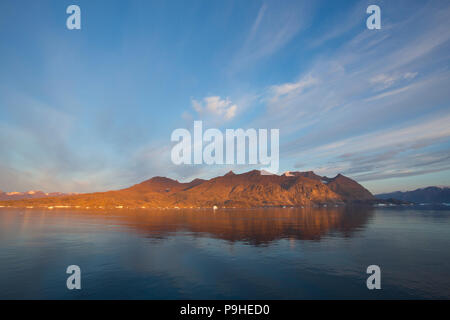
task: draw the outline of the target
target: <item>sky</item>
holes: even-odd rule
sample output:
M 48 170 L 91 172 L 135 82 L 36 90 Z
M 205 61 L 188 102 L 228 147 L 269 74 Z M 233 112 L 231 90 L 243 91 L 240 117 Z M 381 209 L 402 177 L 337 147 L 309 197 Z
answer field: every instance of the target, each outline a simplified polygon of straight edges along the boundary
M 171 133 L 178 128 L 192 129 L 194 120 L 202 120 L 204 128 L 233 129 L 263 128 L 280 130 L 280 171 L 311 171 L 331 177 L 341 173 L 354 179 L 374 193 L 413 189 L 434 185 L 450 185 L 450 27 L 450 0 L 347 1 L 179 0 L 150 1 L 2 0 L 0 6 L 0 189 L 4 191 L 89 192 L 124 188 L 155 176 L 165 176 L 182 181 L 223 175 L 230 170 L 240 173 L 261 167 L 248 165 L 176 165 L 171 162 Z M 81 30 L 68 30 L 66 8 L 73 3 L 81 7 Z M 376 3 L 381 9 L 381 30 L 368 30 L 366 7 Z

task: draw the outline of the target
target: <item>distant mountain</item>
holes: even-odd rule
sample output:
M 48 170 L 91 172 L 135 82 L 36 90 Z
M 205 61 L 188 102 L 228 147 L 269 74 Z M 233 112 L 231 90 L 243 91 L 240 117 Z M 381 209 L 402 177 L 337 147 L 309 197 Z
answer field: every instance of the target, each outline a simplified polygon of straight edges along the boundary
M 156 177 L 122 190 L 36 199 L 30 199 L 4 202 L 0 202 L 1 205 L 27 206 L 64 206 L 108 208 L 137 208 L 141 207 L 150 208 L 182 208 L 241 207 L 245 207 L 308 206 L 317 205 L 355 203 L 372 203 L 377 201 L 371 193 L 355 181 L 340 174 L 333 178 L 322 177 L 312 172 L 289 172 L 282 175 L 262 174 L 258 169 L 241 174 L 236 174 L 231 171 L 225 175 L 213 178 L 209 180 L 196 179 L 188 183 L 183 183 L 164 177 Z
M 429 187 L 412 191 L 402 192 L 400 191 L 389 193 L 380 194 L 376 195 L 376 198 L 385 200 L 390 198 L 405 201 L 417 203 L 439 204 L 444 203 L 450 203 L 450 187 L 436 187 L 432 186 Z
M 41 191 L 36 191 L 32 190 L 24 192 L 4 192 L 0 190 L 0 201 L 9 200 L 13 200 L 32 199 L 48 197 L 57 197 L 69 195 L 73 194 L 75 193 L 68 193 L 70 194 L 57 192 L 49 193 L 45 193 Z

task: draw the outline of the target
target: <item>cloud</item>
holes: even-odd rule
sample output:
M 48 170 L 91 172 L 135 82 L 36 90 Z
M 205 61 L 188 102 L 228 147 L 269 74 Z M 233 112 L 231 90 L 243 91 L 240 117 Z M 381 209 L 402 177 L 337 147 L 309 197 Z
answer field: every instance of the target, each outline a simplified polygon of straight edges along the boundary
M 407 86 L 389 91 L 387 91 L 375 96 L 372 96 L 364 100 L 367 102 L 373 101 L 381 99 L 395 95 L 405 92 L 413 88 L 415 86 L 411 85 L 409 86 Z
M 421 152 L 417 152 L 412 154 L 405 149 L 394 149 L 386 152 L 364 155 L 350 156 L 348 159 L 349 168 L 344 171 L 361 181 L 369 181 L 403 177 L 416 176 L 428 173 L 443 171 L 450 169 L 450 154 L 445 151 L 431 151 L 426 149 Z M 404 166 L 405 158 L 404 153 L 408 154 L 408 166 Z M 379 170 L 380 167 L 384 170 Z
M 239 72 L 274 54 L 290 42 L 301 30 L 307 23 L 311 16 L 311 10 L 305 2 L 297 2 L 264 1 L 257 12 L 245 39 L 242 45 L 236 52 L 229 69 L 230 73 L 234 73 Z
M 257 32 L 263 18 L 268 6 L 264 2 L 260 8 L 258 12 L 258 14 L 252 26 L 251 31 L 249 37 L 250 39 L 254 37 Z
M 380 90 L 385 89 L 390 87 L 399 81 L 404 80 L 411 80 L 415 78 L 417 76 L 418 72 L 405 72 L 405 73 L 383 74 L 377 74 L 368 81 L 372 84 L 379 85 L 377 84 L 381 85 L 381 86 Z
M 357 153 L 362 154 L 374 150 L 385 150 L 391 147 L 412 148 L 416 146 L 423 146 L 429 143 L 434 143 L 442 139 L 450 138 L 450 114 L 445 115 L 440 115 L 427 121 L 422 121 L 402 128 L 394 129 L 391 128 L 357 136 L 327 144 L 310 150 L 324 155 L 330 152 L 334 154 L 341 153 L 345 154 L 352 153 Z
M 233 103 L 229 98 L 222 99 L 218 96 L 210 96 L 204 98 L 203 101 L 198 101 L 192 98 L 192 107 L 198 114 L 203 115 L 208 115 L 220 118 L 220 119 L 229 120 L 233 119 L 236 115 L 237 109 L 237 105 Z
M 111 145 L 102 141 L 98 135 L 88 135 L 79 127 L 81 115 L 71 111 L 67 111 L 58 105 L 47 103 L 29 94 L 10 89 L 1 91 L 2 103 L 8 111 L 8 117 L 0 118 L 0 144 L 5 152 L 0 152 L 0 189 L 11 191 L 26 191 L 32 189 L 45 191 L 78 192 L 98 191 L 116 187 L 121 184 L 115 178 L 115 171 L 119 171 L 112 160 L 121 157 L 112 150 Z M 125 149 L 121 148 L 120 154 L 126 158 Z
M 280 85 L 276 85 L 272 86 L 270 90 L 272 91 L 273 96 L 271 99 L 272 103 L 276 101 L 282 96 L 295 93 L 298 94 L 307 88 L 317 84 L 320 81 L 309 74 L 298 81 L 293 83 L 285 83 Z
M 448 125 L 450 118 L 449 114 L 410 124 L 402 128 L 379 131 L 338 141 L 325 145 L 310 149 L 306 152 L 312 157 L 327 159 L 327 163 L 316 168 L 317 173 L 331 176 L 340 172 L 351 176 L 360 181 L 367 181 L 419 175 L 429 173 L 448 170 L 450 166 L 450 154 L 447 149 L 450 142 L 450 129 Z M 442 149 L 436 150 L 436 146 L 447 146 Z

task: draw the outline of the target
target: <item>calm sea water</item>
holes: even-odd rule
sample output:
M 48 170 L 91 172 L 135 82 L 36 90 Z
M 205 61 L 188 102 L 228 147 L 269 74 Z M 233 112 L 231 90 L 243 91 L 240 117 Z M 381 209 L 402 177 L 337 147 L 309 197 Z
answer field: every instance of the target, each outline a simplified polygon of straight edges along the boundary
M 58 210 L 28 210 L 2 208 L 0 212 L 0 299 L 7 299 L 280 299 L 343 299 L 450 298 L 450 211 L 356 208 L 314 209 L 292 209 L 133 211 L 118 210 L 109 212 Z M 69 291 L 66 287 L 66 267 L 74 264 L 80 266 L 82 289 Z M 373 264 L 381 267 L 381 290 L 368 290 L 366 286 L 366 267 Z

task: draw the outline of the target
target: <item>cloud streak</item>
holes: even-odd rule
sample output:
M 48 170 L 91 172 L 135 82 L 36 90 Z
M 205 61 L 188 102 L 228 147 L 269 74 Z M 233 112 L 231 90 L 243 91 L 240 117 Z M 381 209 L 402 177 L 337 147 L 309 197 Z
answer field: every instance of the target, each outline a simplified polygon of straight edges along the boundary
M 228 71 L 233 74 L 241 72 L 252 66 L 256 65 L 260 61 L 273 55 L 284 47 L 298 35 L 302 29 L 306 27 L 310 15 L 307 14 L 313 10 L 304 2 L 294 2 L 264 1 L 260 7 L 249 30 L 244 42 L 235 55 Z

